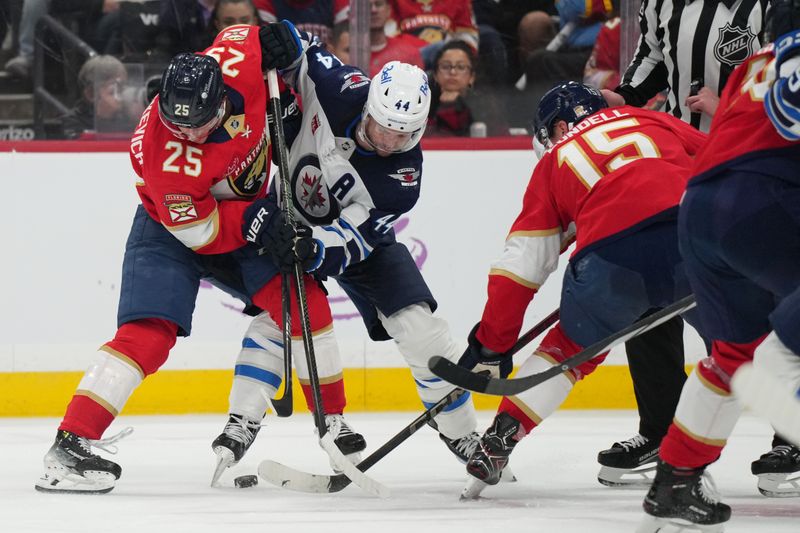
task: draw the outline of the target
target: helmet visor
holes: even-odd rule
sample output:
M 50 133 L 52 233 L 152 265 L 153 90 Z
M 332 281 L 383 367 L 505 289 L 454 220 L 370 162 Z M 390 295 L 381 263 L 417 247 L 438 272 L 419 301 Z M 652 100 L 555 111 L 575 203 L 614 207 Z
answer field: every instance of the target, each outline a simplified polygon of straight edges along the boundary
M 390 153 L 399 153 L 407 150 L 409 144 L 414 136 L 414 132 L 401 132 L 383 126 L 375 121 L 370 115 L 366 115 L 363 131 L 364 132 L 363 139 L 369 147 L 377 152 Z

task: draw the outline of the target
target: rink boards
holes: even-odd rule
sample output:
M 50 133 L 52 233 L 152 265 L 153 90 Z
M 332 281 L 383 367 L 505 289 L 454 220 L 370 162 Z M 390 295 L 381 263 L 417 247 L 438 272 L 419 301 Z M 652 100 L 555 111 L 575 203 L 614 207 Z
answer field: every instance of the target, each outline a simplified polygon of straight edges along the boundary
M 59 416 L 98 346 L 109 340 L 115 331 L 120 267 L 131 218 L 138 201 L 124 143 L 65 143 L 44 146 L 44 152 L 10 151 L 0 142 L 0 161 L 7 204 L 0 212 L 0 223 L 9 235 L 0 268 L 5 287 L 0 314 L 0 416 Z M 426 149 L 421 198 L 414 210 L 395 225 L 398 239 L 407 245 L 441 306 L 436 313 L 448 320 L 455 338 L 462 341 L 481 314 L 486 292 L 486 277 L 491 261 L 500 254 L 507 231 L 517 214 L 535 159 L 519 140 L 505 146 L 474 143 L 463 150 Z M 233 364 L 249 319 L 241 314 L 238 301 L 209 286 L 200 289 L 191 338 L 180 340 L 160 373 L 148 378 L 126 406 L 126 414 L 225 412 Z M 416 410 L 420 407 L 409 372 L 392 344 L 369 342 L 353 306 L 335 284 L 328 284 L 336 331 L 344 363 L 349 411 Z M 570 408 L 634 408 L 634 400 L 624 356 L 618 349 L 589 379 L 579 385 L 564 405 Z M 526 328 L 557 307 L 565 256 L 558 272 L 553 274 L 528 311 Z M 703 348 L 691 330 L 688 334 L 687 363 L 696 361 Z M 493 408 L 497 399 L 483 397 L 476 400 L 480 408 Z

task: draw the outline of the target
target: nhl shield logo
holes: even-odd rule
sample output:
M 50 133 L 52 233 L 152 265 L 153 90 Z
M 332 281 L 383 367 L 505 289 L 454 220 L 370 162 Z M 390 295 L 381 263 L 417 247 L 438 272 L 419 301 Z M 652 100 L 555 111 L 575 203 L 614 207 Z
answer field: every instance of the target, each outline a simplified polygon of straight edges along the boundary
M 742 28 L 726 23 L 723 27 L 719 29 L 719 36 L 714 46 L 714 57 L 721 63 L 734 67 L 742 63 L 751 53 L 752 44 L 756 37 L 749 27 Z

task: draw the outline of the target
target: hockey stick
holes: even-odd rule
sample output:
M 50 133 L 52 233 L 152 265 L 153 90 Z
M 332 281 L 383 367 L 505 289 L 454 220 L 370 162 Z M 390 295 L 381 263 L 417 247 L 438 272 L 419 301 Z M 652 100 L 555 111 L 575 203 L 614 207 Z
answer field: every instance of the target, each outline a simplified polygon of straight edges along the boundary
M 273 398 L 270 400 L 275 414 L 279 417 L 289 417 L 293 412 L 292 359 L 291 313 L 290 310 L 291 288 L 291 275 L 282 272 L 281 276 L 282 298 L 282 309 L 283 329 L 282 333 L 284 364 L 284 392 L 282 398 Z
M 270 460 L 265 460 L 259 464 L 258 473 L 264 480 L 277 486 L 303 492 L 320 493 L 331 493 L 340 491 L 350 484 L 350 479 L 341 474 L 335 475 L 318 475 L 300 471 Z M 461 396 L 465 391 L 461 389 L 454 389 L 421 415 L 357 465 L 358 469 L 363 472 L 377 463 L 411 436 L 421 427 L 426 424 Z M 558 308 L 524 334 L 505 354 L 511 356 L 544 332 L 558 320 L 559 311 Z
M 341 491 L 352 482 L 345 474 L 329 475 L 313 474 L 297 470 L 271 460 L 265 460 L 258 465 L 258 473 L 261 478 L 274 485 L 296 491 L 314 493 L 332 493 Z M 372 467 L 406 440 L 412 435 L 460 397 L 467 392 L 462 389 L 456 388 L 413 421 L 371 454 L 359 463 L 356 467 L 359 471 L 363 472 Z
M 327 430 L 321 397 L 320 386 L 316 364 L 302 266 L 295 260 L 293 274 L 301 324 L 303 341 L 314 407 L 314 419 L 318 432 L 320 445 L 328 454 L 333 465 L 364 490 L 380 497 L 388 497 L 388 488 L 366 476 L 351 463 L 338 448 Z M 282 192 L 282 199 L 288 222 L 294 225 L 292 193 L 289 175 L 286 144 L 281 117 L 283 116 L 276 70 L 271 69 L 266 73 L 270 95 L 270 105 L 274 118 L 271 131 L 274 155 L 277 162 Z M 287 329 L 284 323 L 284 336 Z
M 641 334 L 696 306 L 694 296 L 690 295 L 680 300 L 595 343 L 547 370 L 536 374 L 514 379 L 502 379 L 492 378 L 484 374 L 471 372 L 440 356 L 434 356 L 429 361 L 429 368 L 437 376 L 459 387 L 480 393 L 504 396 L 511 396 L 529 389 L 562 373 L 590 360 L 616 345 Z

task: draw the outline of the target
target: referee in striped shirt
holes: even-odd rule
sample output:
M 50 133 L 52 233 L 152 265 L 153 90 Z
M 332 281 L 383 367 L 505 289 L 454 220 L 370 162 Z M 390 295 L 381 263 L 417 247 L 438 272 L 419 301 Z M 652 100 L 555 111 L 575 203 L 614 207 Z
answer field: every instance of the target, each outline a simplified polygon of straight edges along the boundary
M 639 15 L 641 33 L 634 57 L 624 74 L 620 85 L 613 91 L 602 91 L 610 106 L 623 105 L 643 106 L 659 92 L 668 91 L 667 99 L 663 110 L 707 133 L 726 81 L 734 69 L 764 44 L 763 31 L 768 0 L 643 0 Z M 683 320 L 677 318 L 627 343 L 626 350 L 640 417 L 639 435 L 601 452 L 598 459 L 602 465 L 627 469 L 654 461 L 660 443 L 674 415 L 684 381 Z M 754 471 L 767 469 L 800 470 L 800 451 L 793 447 L 790 453 L 781 453 L 787 443 L 776 435 L 772 449 L 753 465 Z M 599 481 L 614 486 L 616 478 L 604 479 L 602 468 Z
M 624 74 L 621 85 L 614 90 L 630 105 L 641 106 L 662 90 L 669 90 L 665 111 L 705 132 L 709 129 L 713 112 L 694 112 L 687 103 L 693 82 L 717 98 L 734 68 L 762 47 L 762 32 L 767 0 L 644 0 L 640 10 L 641 35 L 634 58 Z

